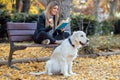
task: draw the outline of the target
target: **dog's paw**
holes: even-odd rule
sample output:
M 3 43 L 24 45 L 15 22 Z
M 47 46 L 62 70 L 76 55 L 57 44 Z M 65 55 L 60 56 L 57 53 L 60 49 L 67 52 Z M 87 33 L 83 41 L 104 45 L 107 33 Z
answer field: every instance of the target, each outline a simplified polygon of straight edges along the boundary
M 70 72 L 70 75 L 76 75 L 76 73 Z
M 53 75 L 53 73 L 48 73 L 48 75 Z
M 67 77 L 72 75 L 69 74 L 62 74 Z

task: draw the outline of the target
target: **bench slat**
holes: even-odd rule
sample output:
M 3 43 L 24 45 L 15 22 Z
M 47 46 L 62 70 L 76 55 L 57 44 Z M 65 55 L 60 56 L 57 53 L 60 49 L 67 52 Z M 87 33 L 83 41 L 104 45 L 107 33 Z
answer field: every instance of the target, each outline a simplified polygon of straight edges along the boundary
M 9 35 L 9 36 L 14 35 L 18 36 L 25 35 L 23 36 L 29 35 L 33 35 L 35 30 L 10 30 L 8 31 Z
M 7 25 L 7 29 L 18 29 L 16 30 L 20 29 L 24 29 L 22 30 L 29 29 L 36 29 L 37 25 L 37 23 L 16 23 L 8 22 Z
M 32 36 L 9 36 L 9 40 L 13 42 L 26 41 L 33 41 Z

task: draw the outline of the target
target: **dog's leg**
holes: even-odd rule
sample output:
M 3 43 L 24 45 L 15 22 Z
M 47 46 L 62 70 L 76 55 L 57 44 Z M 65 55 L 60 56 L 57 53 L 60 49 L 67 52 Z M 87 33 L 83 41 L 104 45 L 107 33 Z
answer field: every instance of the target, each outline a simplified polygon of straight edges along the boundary
M 73 73 L 72 68 L 72 61 L 68 63 L 68 71 L 70 74 L 71 75 L 76 75 L 76 73 Z
M 52 64 L 51 66 L 52 62 L 52 60 L 51 62 L 50 60 L 46 62 L 46 67 L 45 68 L 47 72 L 48 75 L 53 75 L 52 70 Z
M 49 69 L 47 71 L 48 75 L 53 75 L 52 71 L 51 73 L 51 68 L 47 68 Z
M 61 73 L 65 76 L 70 76 L 70 74 L 68 72 L 68 65 L 66 61 L 62 61 L 61 68 Z
M 68 65 L 64 65 L 63 74 L 65 76 L 70 76 L 70 74 L 68 72 Z

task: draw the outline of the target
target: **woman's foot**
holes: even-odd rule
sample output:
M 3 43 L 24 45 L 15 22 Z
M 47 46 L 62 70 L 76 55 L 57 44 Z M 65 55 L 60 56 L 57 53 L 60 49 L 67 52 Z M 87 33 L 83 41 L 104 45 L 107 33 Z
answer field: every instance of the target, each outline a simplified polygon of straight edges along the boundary
M 56 44 L 60 44 L 64 41 L 62 40 L 56 40 L 55 42 Z
M 48 39 L 43 40 L 41 43 L 44 44 L 50 44 L 50 40 Z

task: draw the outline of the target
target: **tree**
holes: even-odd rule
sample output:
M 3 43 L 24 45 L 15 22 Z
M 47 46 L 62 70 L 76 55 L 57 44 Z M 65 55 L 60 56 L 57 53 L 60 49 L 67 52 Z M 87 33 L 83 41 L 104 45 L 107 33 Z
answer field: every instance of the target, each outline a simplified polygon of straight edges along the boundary
M 109 0 L 110 6 L 110 16 L 113 17 L 114 15 L 115 10 L 116 11 L 118 0 L 111 0 L 110 2 Z
M 23 3 L 22 12 L 24 12 L 28 13 L 30 8 L 30 0 L 23 0 Z
M 23 5 L 20 5 L 21 1 L 22 0 L 16 0 L 16 12 L 20 12 L 20 7 Z
M 97 12 L 98 8 L 99 0 L 94 0 L 94 13 L 96 20 L 97 18 Z
M 16 11 L 19 12 L 24 12 L 28 13 L 30 8 L 30 0 L 16 0 Z

